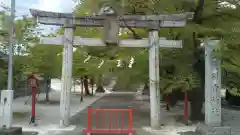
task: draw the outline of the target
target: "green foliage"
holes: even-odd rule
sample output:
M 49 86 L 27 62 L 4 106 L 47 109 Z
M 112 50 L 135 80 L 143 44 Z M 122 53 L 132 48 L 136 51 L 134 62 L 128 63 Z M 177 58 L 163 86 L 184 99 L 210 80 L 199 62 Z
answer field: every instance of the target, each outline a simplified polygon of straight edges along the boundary
M 60 77 L 61 73 L 61 62 L 62 58 L 61 55 L 62 51 L 62 47 L 60 46 L 42 45 L 37 45 L 37 46 L 30 48 L 28 57 L 27 58 L 28 62 L 25 64 L 27 65 L 25 71 L 26 72 L 35 72 L 47 77 Z
M 229 93 L 234 96 L 240 96 L 240 90 L 237 88 L 231 88 L 233 89 L 229 89 Z
M 195 47 L 196 43 L 194 36 L 196 34 L 198 39 L 204 39 L 208 37 L 214 37 L 223 41 L 225 47 L 231 44 L 236 45 L 238 44 L 239 36 L 239 24 L 237 23 L 239 19 L 239 7 L 235 8 L 231 8 L 222 6 L 217 2 L 213 0 L 205 0 L 203 7 L 203 10 L 199 10 L 200 13 L 194 16 L 194 20 L 189 22 L 185 28 L 170 29 L 168 28 L 161 29 L 160 34 L 170 39 L 180 39 L 184 41 L 184 45 L 182 49 L 161 49 L 160 54 L 161 83 L 160 86 L 165 91 L 170 91 L 177 87 L 183 87 L 187 90 L 195 87 L 200 84 L 198 75 L 194 72 L 193 66 L 196 61 L 195 54 L 197 48 Z M 87 12 L 89 16 L 93 13 L 97 13 L 103 5 L 109 5 L 116 9 L 120 14 L 145 14 L 174 13 L 185 11 L 185 12 L 194 11 L 199 5 L 198 1 L 181 0 L 172 2 L 168 0 L 154 1 L 147 0 L 143 1 L 132 0 L 128 1 L 122 0 L 104 0 L 98 1 L 88 0 L 81 2 L 83 3 L 76 8 L 76 12 L 83 14 Z M 116 75 L 120 77 L 123 85 L 131 80 L 131 82 L 144 82 L 148 80 L 148 54 L 146 50 L 145 53 L 135 57 L 136 62 L 131 69 L 125 68 L 117 69 Z M 236 65 L 238 62 L 237 58 L 238 53 L 237 49 L 232 48 L 232 50 L 226 49 L 221 54 L 229 58 L 223 58 L 223 67 L 228 70 L 234 72 L 238 72 L 240 71 Z M 119 49 L 117 50 L 110 50 L 117 53 L 116 58 L 120 58 L 124 60 L 134 54 L 129 51 L 131 49 Z M 170 64 L 176 69 L 175 73 L 171 75 L 162 74 L 168 69 L 163 67 L 168 67 Z M 142 30 L 134 29 L 135 32 L 143 37 L 147 37 L 147 30 Z M 130 38 L 132 36 L 130 30 L 125 29 L 125 30 Z M 233 1 L 227 0 L 227 2 L 237 5 Z M 109 50 L 101 50 L 101 52 L 109 53 Z M 134 50 L 136 52 L 140 52 L 138 51 Z
M 171 87 L 186 87 L 186 83 L 191 87 L 190 89 L 195 87 L 194 82 L 198 80 L 198 77 L 193 72 L 192 66 L 194 62 L 193 51 L 192 39 L 190 38 L 191 32 L 189 29 L 191 27 L 195 29 L 196 25 L 189 25 L 188 28 L 182 28 L 172 29 L 166 28 L 161 30 L 161 36 L 165 36 L 169 39 L 184 39 L 184 49 L 161 49 L 160 54 L 161 63 L 160 66 L 160 71 L 165 70 L 162 68 L 166 66 L 173 65 L 176 69 L 174 75 L 170 75 L 172 79 L 164 77 L 161 73 L 161 82 L 169 82 L 165 85 L 171 84 Z M 95 49 L 92 48 L 87 50 L 88 54 L 104 59 L 106 59 L 112 56 L 115 60 L 120 59 L 126 63 L 130 62 L 129 61 L 131 56 L 135 57 L 135 62 L 132 68 L 128 68 L 126 64 L 121 68 L 117 68 L 116 65 L 113 65 L 114 71 L 114 76 L 117 76 L 120 84 L 128 86 L 148 82 L 149 71 L 148 70 L 148 51 L 145 49 L 140 49 L 118 48 L 111 49 L 107 48 Z M 78 5 L 75 11 L 76 15 L 90 15 L 93 13 L 97 13 L 103 5 L 109 5 L 113 7 L 118 13 L 123 14 L 143 14 L 174 13 L 178 11 L 177 7 L 184 5 L 180 2 L 173 3 L 165 0 L 160 3 L 151 1 L 140 1 L 132 0 L 128 1 L 120 0 L 111 1 L 107 0 L 97 1 L 87 0 L 89 1 L 83 1 L 82 4 Z M 102 31 L 99 29 L 93 31 L 92 28 L 85 28 L 85 31 L 83 33 L 83 28 L 80 28 L 75 31 L 83 36 L 93 37 L 100 37 L 99 35 Z M 138 35 L 142 37 L 147 37 L 148 33 L 147 30 L 142 29 L 132 29 Z M 122 30 L 126 33 L 120 37 L 124 38 L 133 38 L 134 33 L 127 29 Z M 172 80 L 179 80 L 179 85 L 173 86 Z M 190 77 L 193 81 L 183 81 Z M 162 87 L 163 91 L 169 91 L 163 87 Z M 168 87 L 167 89 L 173 89 Z M 190 74 L 189 71 L 192 71 Z M 180 77 L 173 77 L 178 76 Z M 84 33 L 84 35 L 81 34 Z
M 22 55 L 27 53 L 28 43 L 34 40 L 28 38 L 31 37 L 36 37 L 33 33 L 34 28 L 36 28 L 36 23 L 33 18 L 29 18 L 23 17 L 23 18 L 15 20 L 14 25 L 14 29 L 15 35 L 14 33 L 13 52 L 14 56 L 13 57 L 13 86 L 15 89 L 19 89 L 15 87 L 17 87 L 23 78 L 23 74 L 25 66 L 25 62 L 27 61 L 26 56 L 22 56 Z M 1 54 L 6 55 L 6 59 L 7 58 L 8 48 L 9 34 L 8 34 L 10 27 L 9 18 L 10 20 L 9 13 L 9 8 L 4 5 L 1 4 L 0 7 L 3 9 L 0 14 L 0 18 L 1 24 L 0 29 L 1 33 L 0 38 L 0 50 Z M 7 59 L 4 60 L 5 61 L 1 60 L 0 75 L 1 73 L 0 87 L 1 89 L 5 89 L 7 85 Z
M 223 69 L 232 75 L 227 82 L 231 81 L 238 88 L 236 79 L 231 79 L 240 75 L 239 43 L 240 30 L 239 23 L 240 15 L 239 4 L 231 0 L 224 1 L 235 5 L 235 8 L 226 5 L 222 6 L 221 1 L 209 0 L 204 0 L 204 5 L 201 7 L 198 0 L 180 0 L 176 1 L 162 0 L 160 1 L 146 0 L 83 0 L 75 7 L 74 14 L 77 16 L 97 14 L 103 5 L 109 5 L 115 9 L 119 15 L 128 14 L 166 14 L 184 12 L 195 12 L 193 20 L 188 22 L 185 28 L 161 28 L 160 32 L 160 36 L 175 40 L 183 40 L 183 49 L 165 48 L 160 48 L 160 86 L 163 93 L 168 93 L 175 89 L 190 90 L 200 85 L 200 78 L 193 67 L 200 58 L 200 55 L 203 55 L 199 48 L 200 42 L 208 38 L 217 39 L 221 40 L 221 44 L 215 49 L 216 57 L 222 58 L 222 65 Z M 148 53 L 147 49 L 132 48 L 132 49 L 127 48 L 91 47 L 78 47 L 74 53 L 73 60 L 73 77 L 76 79 L 86 75 L 93 76 L 98 80 L 105 75 L 110 75 L 114 77 L 118 77 L 119 84 L 128 87 L 132 85 L 140 84 L 148 82 L 149 66 Z M 16 57 L 16 72 L 37 72 L 52 77 L 60 77 L 61 73 L 62 47 L 56 46 L 38 45 L 38 39 L 34 33 L 38 27 L 34 19 L 28 18 L 24 18 L 15 22 L 16 30 L 16 44 L 22 44 L 26 49 L 22 53 L 28 52 L 28 55 L 23 57 Z M 77 27 L 73 35 L 85 37 L 94 37 L 103 38 L 103 28 L 83 28 Z M 146 38 L 149 32 L 145 29 L 131 29 L 123 28 L 121 38 L 132 38 L 141 37 Z M 121 68 L 116 67 L 116 60 L 120 59 L 125 62 Z M 128 64 L 131 57 L 134 57 L 135 61 L 132 68 L 128 68 Z M 6 8 L 6 12 L 0 13 L 1 17 L 7 20 L 8 16 L 5 14 L 9 11 Z M 6 38 L 0 38 L 3 48 L 6 48 Z M 83 63 L 88 55 L 93 56 L 87 63 Z M 54 35 L 59 34 L 63 34 L 63 28 L 60 28 Z M 8 23 L 2 21 L 8 31 Z M 104 63 L 99 69 L 98 66 L 103 59 Z M 35 44 L 35 47 L 29 47 L 30 44 Z M 114 69 L 114 72 L 109 72 L 109 69 Z M 18 62 L 26 59 L 27 62 Z M 1 71 L 1 75 L 5 73 Z

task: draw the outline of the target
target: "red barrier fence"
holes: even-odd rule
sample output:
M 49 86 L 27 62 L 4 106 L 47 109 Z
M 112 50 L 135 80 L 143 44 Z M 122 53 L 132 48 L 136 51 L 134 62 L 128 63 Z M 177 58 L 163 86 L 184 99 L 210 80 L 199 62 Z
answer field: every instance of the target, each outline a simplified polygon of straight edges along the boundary
M 89 135 L 92 133 L 110 133 L 123 134 L 127 134 L 131 135 L 136 133 L 136 130 L 133 129 L 132 124 L 133 121 L 132 116 L 132 108 L 126 109 L 98 109 L 88 108 L 88 121 L 87 128 L 82 131 L 85 133 L 87 134 L 85 135 Z

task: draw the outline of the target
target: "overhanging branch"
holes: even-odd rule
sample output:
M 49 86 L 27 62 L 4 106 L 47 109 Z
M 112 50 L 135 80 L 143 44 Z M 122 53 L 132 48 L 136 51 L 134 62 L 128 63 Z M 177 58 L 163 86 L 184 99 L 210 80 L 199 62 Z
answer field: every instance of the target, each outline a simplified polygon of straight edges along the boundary
M 226 16 L 236 19 L 240 20 L 240 17 L 226 12 L 219 12 L 215 14 L 214 14 L 204 17 L 201 18 L 201 20 L 207 20 L 212 18 L 215 19 L 215 17 L 221 17 Z
M 199 0 L 198 3 L 198 4 L 195 10 L 194 9 L 194 14 L 193 21 L 199 24 L 200 23 L 202 22 L 199 21 L 199 17 L 201 17 L 204 5 L 205 0 L 204 2 L 204 0 Z

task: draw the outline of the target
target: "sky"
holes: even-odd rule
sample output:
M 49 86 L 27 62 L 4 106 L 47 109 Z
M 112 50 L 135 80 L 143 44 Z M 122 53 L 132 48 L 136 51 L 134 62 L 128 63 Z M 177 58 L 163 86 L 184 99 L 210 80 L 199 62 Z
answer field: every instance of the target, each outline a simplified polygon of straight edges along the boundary
M 15 0 L 16 2 L 16 13 L 15 13 L 17 18 L 22 16 L 25 15 L 31 16 L 29 9 L 31 8 L 43 10 L 48 11 L 61 12 L 70 13 L 72 12 L 75 5 L 75 2 L 72 0 Z M 56 29 L 56 27 L 46 26 L 42 26 L 40 27 L 44 29 L 43 33 L 50 33 Z M 1 3 L 10 7 L 11 1 L 12 0 L 0 0 L 0 4 Z
M 29 9 L 32 8 L 44 10 L 48 11 L 63 12 L 72 12 L 75 4 L 73 1 L 74 0 L 15 0 L 16 2 L 16 15 L 19 16 L 26 15 L 30 15 Z M 1 3 L 8 5 L 10 8 L 11 0 L 0 0 L 0 4 Z

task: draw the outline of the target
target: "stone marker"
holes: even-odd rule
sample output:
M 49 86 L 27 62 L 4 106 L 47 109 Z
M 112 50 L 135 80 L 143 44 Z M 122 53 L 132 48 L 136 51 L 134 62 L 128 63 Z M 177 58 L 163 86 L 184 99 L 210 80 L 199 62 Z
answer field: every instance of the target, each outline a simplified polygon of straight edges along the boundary
M 12 114 L 13 116 L 12 109 L 12 103 L 11 103 L 13 100 L 13 90 L 2 90 L 1 93 L 0 111 L 0 135 L 21 135 L 22 133 L 22 128 L 20 127 L 11 127 L 12 123 Z
M 219 59 L 215 57 L 214 58 L 213 52 L 214 48 L 219 44 L 219 40 L 208 40 L 204 42 L 205 50 L 205 110 L 205 124 L 199 124 L 196 129 L 196 132 L 201 134 L 202 135 L 231 135 L 231 128 L 229 127 L 222 126 L 222 122 L 221 117 L 222 117 L 221 108 L 221 63 Z

